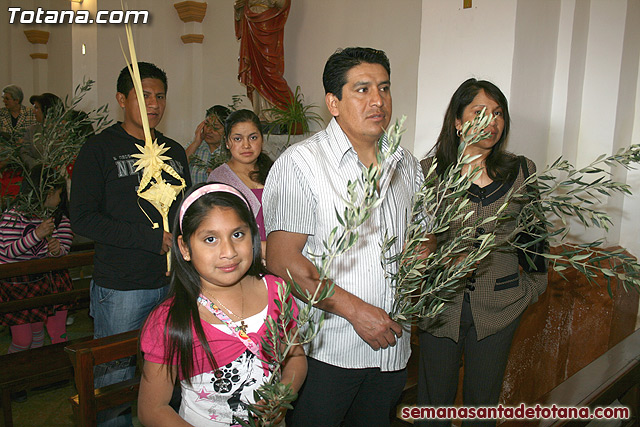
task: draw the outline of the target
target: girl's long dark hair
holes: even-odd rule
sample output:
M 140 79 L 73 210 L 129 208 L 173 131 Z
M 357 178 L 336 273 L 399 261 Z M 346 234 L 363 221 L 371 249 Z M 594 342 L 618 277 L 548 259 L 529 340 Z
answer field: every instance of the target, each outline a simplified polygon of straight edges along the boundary
M 215 192 L 205 194 L 196 200 L 186 211 L 183 218 L 181 231 L 178 214 L 175 219 L 173 230 L 174 234 L 171 261 L 170 289 L 166 300 L 171 300 L 166 321 L 163 340 L 166 344 L 164 358 L 167 362 L 168 373 L 171 373 L 172 365 L 177 364 L 177 372 L 188 384 L 195 370 L 193 355 L 194 343 L 196 339 L 202 345 L 207 358 L 214 368 L 218 366 L 206 338 L 200 319 L 197 300 L 201 292 L 201 278 L 191 262 L 183 258 L 178 243 L 178 237 L 182 231 L 182 240 L 190 250 L 190 238 L 211 210 L 216 207 L 232 208 L 250 228 L 253 248 L 253 260 L 247 274 L 258 278 L 267 273 L 261 261 L 261 248 L 259 231 L 254 217 L 245 200 L 233 194 L 224 192 Z M 213 183 L 202 183 L 191 187 L 185 198 L 195 190 Z M 196 331 L 196 338 L 192 334 L 192 328 Z
M 250 122 L 256 126 L 261 136 L 264 137 L 263 132 L 262 125 L 257 115 L 252 111 L 247 109 L 243 109 L 232 112 L 227 118 L 224 123 L 225 131 L 225 140 L 227 141 L 230 136 L 233 126 L 239 123 Z M 269 171 L 273 164 L 273 161 L 263 152 L 261 152 L 256 161 L 256 169 L 250 173 L 250 177 L 253 181 L 264 185 Z M 229 151 L 225 144 L 223 150 Z
M 33 167 L 29 173 L 29 179 L 23 179 L 19 192 L 27 197 L 31 193 L 39 191 L 43 178 L 47 185 L 44 189 L 44 196 L 46 201 L 46 195 L 54 191 L 61 190 L 60 197 L 61 201 L 52 214 L 56 229 L 59 225 L 64 215 L 67 219 L 70 217 L 68 209 L 69 202 L 66 181 L 60 177 L 58 173 L 50 168 L 42 164 L 38 164 Z
M 510 118 L 507 99 L 499 88 L 492 83 L 488 81 L 471 78 L 462 83 L 454 93 L 446 112 L 442 128 L 435 146 L 438 175 L 442 176 L 448 167 L 456 161 L 460 139 L 457 135 L 456 120 L 462 120 L 463 111 L 473 100 L 478 93 L 482 90 L 502 108 L 504 127 L 501 137 L 492 149 L 485 162 L 487 173 L 492 180 L 502 182 L 512 180 L 517 176 L 519 163 L 517 156 L 507 152 L 505 146 L 510 127 Z

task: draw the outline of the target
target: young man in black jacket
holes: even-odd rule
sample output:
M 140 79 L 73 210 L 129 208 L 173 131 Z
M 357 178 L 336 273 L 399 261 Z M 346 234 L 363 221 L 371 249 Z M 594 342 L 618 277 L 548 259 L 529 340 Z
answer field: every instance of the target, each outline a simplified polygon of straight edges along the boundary
M 131 156 L 140 152 L 136 145 L 144 146 L 144 133 L 136 94 L 130 73 L 125 66 L 118 79 L 116 99 L 124 112 L 124 121 L 115 124 L 88 140 L 79 153 L 73 172 L 70 211 L 73 231 L 95 241 L 94 273 L 91 288 L 90 314 L 94 319 L 94 337 L 99 338 L 140 328 L 149 313 L 164 297 L 168 289 L 166 254 L 172 244 L 172 234 L 163 231 L 161 214 L 147 201 L 137 196 L 142 170 L 136 172 L 134 165 L 138 158 Z M 171 158 L 166 161 L 186 182 L 188 188 L 191 184 L 186 155 L 182 146 L 154 129 L 162 119 L 166 104 L 167 81 L 165 73 L 153 64 L 138 62 L 152 139 L 170 149 L 163 155 Z M 96 367 L 95 386 L 100 387 L 134 377 L 135 365 L 118 361 Z M 110 420 L 109 425 L 130 425 L 130 415 L 115 417 L 117 413 L 100 413 L 98 422 Z M 171 205 L 169 220 L 171 225 L 181 199 L 181 194 Z M 174 178 L 163 172 L 163 178 L 171 184 L 180 183 Z

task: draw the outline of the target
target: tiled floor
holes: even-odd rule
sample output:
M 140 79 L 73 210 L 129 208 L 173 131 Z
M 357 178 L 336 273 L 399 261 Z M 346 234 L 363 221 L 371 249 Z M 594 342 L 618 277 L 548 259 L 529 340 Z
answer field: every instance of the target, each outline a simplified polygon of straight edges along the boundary
M 73 426 L 71 407 L 67 399 L 76 393 L 74 385 L 70 382 L 65 387 L 41 391 L 28 390 L 28 400 L 23 403 L 12 402 L 13 418 L 15 427 L 58 426 Z M 67 334 L 70 339 L 91 335 L 93 330 L 92 320 L 88 317 L 88 309 L 73 313 L 75 320 L 73 325 L 67 327 Z M 0 354 L 6 353 L 11 341 L 10 328 L 3 328 L 0 332 Z

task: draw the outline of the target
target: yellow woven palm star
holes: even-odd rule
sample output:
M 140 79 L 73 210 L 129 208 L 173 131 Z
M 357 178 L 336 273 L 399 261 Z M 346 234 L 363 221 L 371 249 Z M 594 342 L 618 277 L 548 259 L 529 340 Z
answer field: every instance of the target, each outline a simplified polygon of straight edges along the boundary
M 171 205 L 178 195 L 186 186 L 185 180 L 166 162 L 172 158 L 162 155 L 170 149 L 163 144 L 159 144 L 151 138 L 151 132 L 148 120 L 141 80 L 137 64 L 136 54 L 130 24 L 126 24 L 125 28 L 131 57 L 131 62 L 122 48 L 132 79 L 138 102 L 145 138 L 145 146 L 136 145 L 141 153 L 131 155 L 139 160 L 134 163 L 136 173 L 143 169 L 143 174 L 137 192 L 138 196 L 148 201 L 162 216 L 164 232 L 169 232 L 168 215 Z M 180 185 L 170 185 L 162 176 L 163 172 L 179 181 Z M 140 206 L 142 210 L 155 228 L 159 227 Z M 167 269 L 170 264 L 170 255 L 167 251 Z
M 154 170 L 160 169 L 160 164 L 171 157 L 161 155 L 170 149 L 163 144 L 159 145 L 154 141 L 150 144 L 146 144 L 143 146 L 136 144 L 141 153 L 139 154 L 134 154 L 131 156 L 140 159 L 133 165 L 136 167 L 135 172 L 138 172 L 139 170 L 148 168 Z

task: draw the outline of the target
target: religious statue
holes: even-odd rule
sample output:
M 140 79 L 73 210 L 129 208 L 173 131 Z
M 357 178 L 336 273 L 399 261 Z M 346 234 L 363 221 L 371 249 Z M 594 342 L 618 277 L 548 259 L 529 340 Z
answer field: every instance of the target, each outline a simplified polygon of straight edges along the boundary
M 292 97 L 292 92 L 283 76 L 284 70 L 284 48 L 283 44 L 284 28 L 292 0 L 236 0 L 234 5 L 235 11 L 235 25 L 236 37 L 240 40 L 239 71 L 238 78 L 247 88 L 247 94 L 253 105 L 254 110 L 261 119 L 268 120 L 270 115 L 264 111 L 275 106 L 283 108 L 289 103 Z

